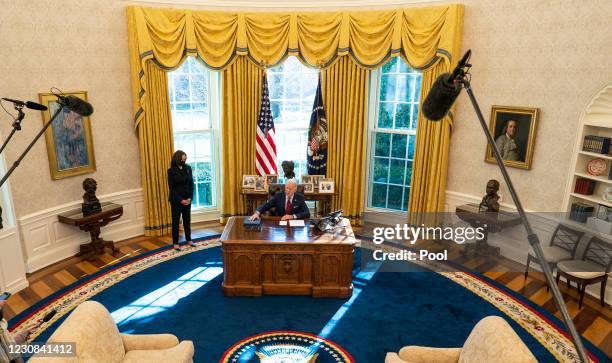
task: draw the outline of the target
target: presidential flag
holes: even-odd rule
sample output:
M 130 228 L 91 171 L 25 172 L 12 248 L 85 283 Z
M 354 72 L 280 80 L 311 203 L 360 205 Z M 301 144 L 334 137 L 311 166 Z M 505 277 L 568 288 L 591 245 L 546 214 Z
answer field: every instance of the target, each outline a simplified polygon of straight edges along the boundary
M 263 176 L 267 174 L 278 174 L 278 171 L 276 163 L 276 147 L 274 142 L 275 128 L 272 116 L 270 105 L 268 88 L 266 76 L 264 74 L 263 81 L 263 86 L 261 104 L 259 117 L 257 125 L 256 136 L 256 170 L 259 176 Z
M 328 144 L 328 127 L 323 104 L 321 88 L 321 79 L 319 76 L 319 79 L 309 126 L 307 153 L 308 175 L 326 175 Z

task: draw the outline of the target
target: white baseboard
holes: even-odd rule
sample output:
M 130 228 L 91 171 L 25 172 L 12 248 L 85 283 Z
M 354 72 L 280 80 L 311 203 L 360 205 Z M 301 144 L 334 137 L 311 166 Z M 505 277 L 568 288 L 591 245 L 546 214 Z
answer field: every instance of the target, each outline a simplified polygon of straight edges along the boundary
M 90 241 L 89 233 L 84 232 L 73 226 L 67 225 L 59 222 L 56 215 L 81 207 L 81 201 L 75 201 L 24 216 L 18 219 L 18 223 L 21 234 L 27 273 L 31 273 L 52 264 L 75 255 L 78 251 L 80 245 Z M 102 228 L 101 236 L 107 240 L 117 241 L 138 236 L 144 234 L 144 211 L 142 189 L 135 189 L 99 196 L 101 202 L 114 202 L 123 206 L 123 216 L 117 220 Z

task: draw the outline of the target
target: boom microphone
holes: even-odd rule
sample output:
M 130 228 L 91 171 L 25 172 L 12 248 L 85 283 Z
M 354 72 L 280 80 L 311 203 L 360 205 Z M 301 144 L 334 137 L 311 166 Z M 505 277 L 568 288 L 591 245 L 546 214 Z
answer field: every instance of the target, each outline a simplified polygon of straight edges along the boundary
M 462 85 L 456 80 L 464 74 L 463 69 L 468 66 L 467 62 L 472 54 L 470 49 L 464 55 L 455 68 L 452 73 L 445 73 L 439 76 L 434 83 L 431 88 L 423 103 L 422 110 L 425 117 L 432 121 L 437 121 L 442 119 L 449 111 L 462 89 Z
M 30 101 L 25 101 L 27 102 L 12 99 L 8 98 L 2 98 L 2 99 L 13 103 L 18 106 L 24 107 L 24 106 L 30 109 L 44 111 L 48 109 L 47 106 L 45 106 L 41 104 Z
M 59 102 L 61 105 L 78 114 L 85 117 L 90 116 L 93 112 L 93 106 L 89 103 L 75 96 L 71 95 L 66 96 L 58 95 Z

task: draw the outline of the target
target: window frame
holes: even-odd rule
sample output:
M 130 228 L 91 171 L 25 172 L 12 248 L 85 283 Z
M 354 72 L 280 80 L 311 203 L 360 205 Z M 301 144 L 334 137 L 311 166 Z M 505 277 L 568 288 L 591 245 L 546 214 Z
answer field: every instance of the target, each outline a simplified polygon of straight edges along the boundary
M 202 215 L 206 216 L 211 213 L 211 218 L 218 218 L 218 214 L 221 209 L 221 197 L 220 187 L 222 186 L 221 165 L 222 162 L 221 157 L 222 141 L 221 134 L 221 124 L 220 120 L 221 116 L 221 85 L 219 72 L 209 69 L 198 57 L 193 57 L 195 61 L 199 63 L 207 74 L 208 102 L 208 109 L 209 123 L 208 128 L 202 128 L 176 131 L 172 129 L 173 143 L 176 135 L 206 134 L 210 134 L 211 146 L 212 174 L 212 179 L 211 183 L 212 187 L 211 199 L 214 205 L 206 206 L 192 207 L 192 212 L 194 212 L 194 222 L 199 221 L 198 215 Z M 188 155 L 187 164 L 191 163 L 189 159 L 194 159 L 194 155 Z
M 400 129 L 378 128 L 378 117 L 380 109 L 380 84 L 382 73 L 382 67 L 378 67 L 370 72 L 370 76 L 368 100 L 368 107 L 367 138 L 366 153 L 367 157 L 366 164 L 366 181 L 365 204 L 364 211 L 367 213 L 381 213 L 401 217 L 407 217 L 409 212 L 407 204 L 406 211 L 370 206 L 373 191 L 371 177 L 373 176 L 375 145 L 374 146 L 376 133 L 381 133 L 407 135 L 407 137 L 414 136 L 416 141 L 417 129 Z M 392 183 L 377 183 L 388 185 L 400 185 Z M 387 180 L 389 180 L 389 175 L 391 168 L 388 169 Z M 395 159 L 389 155 L 388 159 Z M 387 202 L 389 192 L 387 188 Z M 403 189 L 405 185 L 401 185 Z

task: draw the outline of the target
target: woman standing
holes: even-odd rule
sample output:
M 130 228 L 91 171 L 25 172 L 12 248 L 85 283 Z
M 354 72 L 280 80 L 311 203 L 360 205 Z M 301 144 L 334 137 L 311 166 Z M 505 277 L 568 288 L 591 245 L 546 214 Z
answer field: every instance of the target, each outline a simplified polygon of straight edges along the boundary
M 172 225 L 172 236 L 174 249 L 180 250 L 180 246 L 178 241 L 179 237 L 179 221 L 182 216 L 185 239 L 190 246 L 196 246 L 191 239 L 190 218 L 191 204 L 194 188 L 194 184 L 191 167 L 186 164 L 187 156 L 182 150 L 177 150 L 173 155 L 170 167 L 167 172 L 168 177 L 169 195 L 169 200 L 171 205 Z

